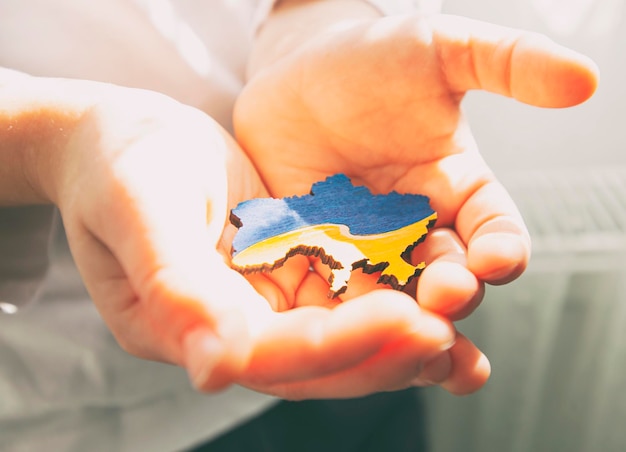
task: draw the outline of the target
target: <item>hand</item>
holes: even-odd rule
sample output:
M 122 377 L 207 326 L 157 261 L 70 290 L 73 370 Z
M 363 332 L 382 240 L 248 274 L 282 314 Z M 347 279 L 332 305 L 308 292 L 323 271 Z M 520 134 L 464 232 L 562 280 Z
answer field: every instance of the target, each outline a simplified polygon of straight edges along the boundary
M 416 16 L 354 21 L 328 28 L 254 74 L 239 99 L 234 118 L 237 137 L 274 197 L 308 192 L 311 183 L 340 172 L 378 192 L 420 193 L 429 196 L 440 220 L 425 243 L 417 247 L 415 259 L 429 263 L 419 280 L 415 295 L 421 307 L 454 320 L 467 316 L 481 301 L 484 283 L 503 284 L 522 274 L 530 255 L 530 239 L 517 208 L 481 157 L 460 105 L 466 91 L 482 88 L 542 107 L 565 107 L 582 102 L 594 92 L 597 72 L 590 61 L 540 36 L 461 18 L 441 15 L 428 17 Z M 448 355 L 450 378 L 443 378 L 443 386 L 454 392 L 469 392 L 485 382 L 489 370 L 477 349 L 462 338 Z M 367 292 L 373 283 L 362 282 L 346 299 Z M 378 293 L 382 303 L 393 294 Z M 266 33 L 281 36 L 272 30 Z
M 121 346 L 136 356 L 173 363 L 185 367 L 197 388 L 211 392 L 236 383 L 285 398 L 342 397 L 365 394 L 403 384 L 407 378 L 437 376 L 437 368 L 426 364 L 450 346 L 454 336 L 450 323 L 419 309 L 410 297 L 398 293 L 382 306 L 374 294 L 333 309 L 325 308 L 327 285 L 313 272 L 294 273 L 288 265 L 270 278 L 258 275 L 249 279 L 254 285 L 228 266 L 231 228 L 223 234 L 229 210 L 242 200 L 268 195 L 263 185 L 233 139 L 205 114 L 155 93 L 92 83 L 28 78 L 20 88 L 30 94 L 36 105 L 51 92 L 54 100 L 20 117 L 13 129 L 15 146 L 22 142 L 21 129 L 30 140 L 42 129 L 45 133 L 37 139 L 39 164 L 29 166 L 36 175 L 32 180 L 59 207 L 76 264 L 99 312 Z M 374 360 L 392 352 L 394 357 L 385 368 L 372 370 Z

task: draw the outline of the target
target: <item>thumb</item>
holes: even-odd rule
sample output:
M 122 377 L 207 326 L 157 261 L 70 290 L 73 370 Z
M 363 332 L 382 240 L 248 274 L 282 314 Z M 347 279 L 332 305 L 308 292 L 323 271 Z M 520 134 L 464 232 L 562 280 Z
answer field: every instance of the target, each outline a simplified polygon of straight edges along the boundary
M 598 82 L 598 68 L 590 58 L 557 44 L 545 36 L 537 34 L 454 16 L 441 15 L 433 18 L 433 34 L 448 83 L 453 90 L 463 92 L 474 89 L 481 89 L 514 98 L 525 103 L 542 107 L 568 107 L 584 102 L 594 93 Z
M 237 380 L 248 367 L 252 352 L 252 338 L 256 325 L 265 323 L 264 319 L 268 313 L 267 304 L 245 279 L 245 278 L 223 264 L 213 266 L 209 276 L 204 278 L 204 287 L 200 290 L 209 292 L 204 295 L 199 295 L 193 298 L 205 299 L 210 306 L 210 320 L 206 322 L 200 321 L 190 324 L 185 330 L 181 339 L 182 350 L 181 365 L 186 368 L 192 384 L 199 390 L 211 392 L 223 389 Z

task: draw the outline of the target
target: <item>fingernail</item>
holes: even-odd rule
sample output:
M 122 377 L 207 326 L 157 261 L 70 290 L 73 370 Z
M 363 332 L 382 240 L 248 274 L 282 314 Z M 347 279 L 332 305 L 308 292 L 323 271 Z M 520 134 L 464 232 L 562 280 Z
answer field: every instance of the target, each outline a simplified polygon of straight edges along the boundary
M 423 315 L 417 323 L 414 329 L 414 331 L 419 333 L 439 343 L 439 349 L 442 351 L 451 348 L 455 342 L 455 330 L 448 322 L 432 315 Z
M 517 234 L 505 232 L 492 232 L 474 240 L 470 245 L 468 257 L 468 266 L 480 279 L 491 282 L 507 281 L 516 277 L 525 269 L 530 252 L 529 243 Z
M 222 357 L 223 351 L 223 346 L 220 340 L 216 338 L 212 332 L 205 330 L 197 330 L 188 334 L 185 341 L 185 351 L 187 371 L 192 384 L 196 389 L 201 390 L 206 387 L 208 380 Z

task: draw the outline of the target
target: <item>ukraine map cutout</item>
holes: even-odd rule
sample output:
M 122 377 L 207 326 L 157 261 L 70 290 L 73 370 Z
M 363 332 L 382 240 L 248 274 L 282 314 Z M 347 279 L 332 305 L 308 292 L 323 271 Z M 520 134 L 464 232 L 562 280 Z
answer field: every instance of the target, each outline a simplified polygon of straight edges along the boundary
M 383 195 L 374 195 L 366 187 L 353 185 L 347 176 L 339 174 L 313 185 L 310 194 L 279 199 L 273 198 L 259 198 L 243 202 L 231 211 L 230 222 L 238 228 L 233 242 L 232 257 L 232 267 L 242 273 L 269 272 L 283 265 L 289 258 L 299 254 L 318 257 L 331 269 L 329 297 L 334 297 L 346 291 L 351 271 L 359 268 L 366 273 L 381 272 L 378 281 L 399 290 L 420 274 L 425 267 L 424 262 L 412 266 L 409 259 L 412 250 L 425 239 L 429 229 L 433 227 L 437 217 L 426 196 L 393 192 Z

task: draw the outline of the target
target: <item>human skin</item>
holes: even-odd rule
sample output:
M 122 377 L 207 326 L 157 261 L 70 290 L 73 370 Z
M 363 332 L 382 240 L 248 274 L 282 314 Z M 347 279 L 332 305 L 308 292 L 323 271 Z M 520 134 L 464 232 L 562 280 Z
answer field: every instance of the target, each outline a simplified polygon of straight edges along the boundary
M 312 183 L 339 172 L 379 193 L 416 193 L 428 195 L 438 215 L 437 225 L 425 243 L 416 249 L 415 262 L 424 260 L 429 264 L 418 280 L 415 297 L 422 308 L 453 320 L 464 318 L 480 304 L 486 284 L 505 284 L 517 278 L 527 266 L 531 248 L 528 232 L 517 208 L 481 156 L 460 104 L 468 90 L 483 89 L 540 107 L 559 108 L 574 106 L 591 97 L 597 85 L 597 68 L 592 61 L 540 35 L 453 16 L 420 14 L 382 18 L 364 2 L 352 0 L 322 1 L 282 0 L 269 22 L 262 27 L 249 67 L 249 82 L 239 98 L 234 117 L 236 137 L 250 157 L 271 194 L 277 196 L 306 193 Z M 456 345 L 438 357 L 439 384 L 456 394 L 477 390 L 489 376 L 488 362 L 479 350 L 458 332 Z M 344 301 L 372 289 L 372 283 L 362 277 L 362 285 L 343 296 Z M 321 264 L 312 261 L 322 276 L 328 274 Z
M 202 391 L 216 391 L 235 383 L 284 398 L 349 397 L 397 387 L 399 373 L 393 370 L 409 362 L 412 376 L 419 374 L 422 365 L 451 346 L 454 336 L 450 323 L 421 309 L 405 294 L 385 295 L 385 305 L 375 291 L 332 310 L 306 277 L 278 271 L 284 284 L 302 285 L 302 290 L 292 306 L 278 306 L 268 292 L 264 280 L 246 279 L 229 267 L 230 240 L 224 231 L 230 209 L 245 199 L 268 195 L 266 189 L 236 142 L 205 113 L 177 102 L 161 94 L 88 81 L 40 78 L 0 69 L 0 205 L 53 204 L 59 208 L 76 265 L 99 313 L 123 349 L 138 357 L 171 363 L 187 368 L 193 383 Z M 372 379 L 358 366 L 364 361 L 383 356 L 386 349 L 407 349 L 400 362 L 380 362 L 380 379 Z M 337 384 L 326 384 L 326 376 L 352 371 Z M 293 382 L 308 381 L 307 391 L 295 391 Z
M 244 154 L 238 144 L 206 114 L 156 93 L 85 81 L 40 78 L 3 70 L 0 74 L 0 205 L 54 203 L 60 210 L 74 259 L 95 305 L 122 348 L 137 356 L 183 366 L 198 389 L 213 392 L 235 383 L 284 398 L 349 397 L 436 382 L 453 393 L 468 393 L 482 386 L 490 370 L 482 353 L 453 328 L 451 321 L 469 314 L 480 300 L 484 282 L 505 282 L 515 277 L 525 266 L 529 250 L 528 240 L 516 210 L 480 158 L 458 107 L 467 80 L 410 79 L 391 84 L 400 92 L 420 93 L 420 84 L 438 82 L 456 95 L 428 98 L 446 129 L 459 128 L 437 140 L 422 134 L 429 119 L 397 104 L 386 92 L 372 98 L 381 114 L 368 117 L 357 101 L 352 112 L 340 110 L 346 102 L 327 103 L 322 96 L 327 91 L 357 99 L 361 88 L 372 91 L 376 71 L 359 71 L 351 91 L 334 74 L 353 74 L 343 58 L 356 49 L 355 70 L 375 58 L 385 62 L 412 18 L 378 21 L 376 12 L 350 1 L 299 3 L 300 13 L 333 3 L 342 32 L 297 37 L 285 45 L 267 34 L 297 19 L 281 15 L 292 5 L 285 1 L 263 28 L 251 66 L 251 80 L 240 100 L 235 118 Z M 377 290 L 369 277 L 355 273 L 352 288 L 338 303 L 328 301 L 323 267 L 310 272 L 308 259 L 297 260 L 268 276 L 259 275 L 246 279 L 230 268 L 228 260 L 230 229 L 225 227 L 229 209 L 240 201 L 260 196 L 300 193 L 324 175 L 342 171 L 379 192 L 391 189 L 429 194 L 442 220 L 420 252 L 430 264 L 416 290 L 417 298 L 392 290 Z M 574 54 L 558 52 L 554 57 L 558 67 L 574 69 L 564 85 L 581 100 L 591 93 L 595 77 L 590 64 Z M 363 31 L 381 26 L 391 41 L 361 42 Z M 281 87 L 293 87 L 303 73 L 316 81 L 286 97 Z M 394 123 L 393 148 L 376 144 L 376 129 L 383 134 Z M 542 54 L 555 48 L 540 46 L 529 60 L 542 68 Z M 366 147 L 349 136 L 368 131 Z M 539 78 L 551 88 L 552 68 Z M 354 118 L 369 119 L 363 129 L 355 128 Z M 413 148 L 430 152 L 421 159 L 414 155 Z M 508 249 L 505 256 L 489 254 L 492 249 Z M 327 32 L 325 21 L 311 21 Z M 297 99 L 307 99 L 307 109 L 298 104 Z M 332 91 L 317 89 L 323 81 Z M 337 130 L 327 130 L 328 123 L 336 124 Z M 367 161 L 356 155 L 366 150 Z M 460 53 L 450 60 L 464 61 Z

